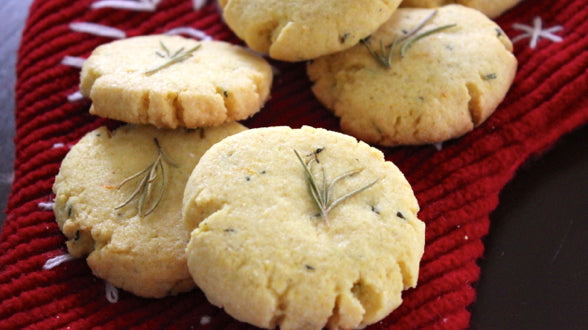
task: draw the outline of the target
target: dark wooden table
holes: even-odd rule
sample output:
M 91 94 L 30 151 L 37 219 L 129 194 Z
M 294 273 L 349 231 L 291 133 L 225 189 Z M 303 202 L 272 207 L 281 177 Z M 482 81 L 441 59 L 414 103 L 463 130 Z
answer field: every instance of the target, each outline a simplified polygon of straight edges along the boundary
M 588 250 L 586 242 L 588 235 L 588 125 L 565 136 L 546 154 L 528 161 L 501 193 L 499 208 L 492 213 L 490 234 L 486 239 L 486 254 L 480 262 L 482 273 L 478 286 L 478 297 L 471 309 L 473 313 L 471 324 L 473 329 L 588 329 Z M 2 61 L 0 72 L 0 96 L 0 158 L 0 206 L 4 209 L 9 191 L 14 155 L 14 67 L 20 35 L 31 0 L 4 0 L 0 8 L 0 18 L 2 25 L 0 32 L 0 57 Z M 0 226 L 4 218 L 3 213 L 0 219 Z

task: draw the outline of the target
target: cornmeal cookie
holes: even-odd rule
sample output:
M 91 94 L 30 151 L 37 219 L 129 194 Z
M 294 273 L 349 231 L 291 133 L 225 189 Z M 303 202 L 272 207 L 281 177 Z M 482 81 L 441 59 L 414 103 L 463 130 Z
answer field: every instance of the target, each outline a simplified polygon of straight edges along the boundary
M 400 304 L 402 290 L 416 285 L 420 261 L 424 248 L 424 223 L 417 218 L 419 207 L 410 185 L 395 165 L 385 161 L 380 151 L 347 135 L 309 127 L 299 129 L 273 127 L 248 130 L 221 141 L 206 152 L 190 177 L 185 190 L 183 212 L 186 225 L 193 233 L 186 249 L 190 273 L 211 303 L 223 308 L 236 319 L 261 327 L 288 329 L 353 328 L 363 327 L 382 319 Z
M 308 0 L 275 1 L 259 0 L 218 0 L 223 10 L 223 17 L 229 27 L 252 49 L 266 54 L 275 59 L 286 61 L 300 61 L 314 58 L 349 48 L 374 31 L 389 18 L 399 5 L 400 0 L 367 1 L 347 0 L 326 0 L 320 1 Z
M 153 35 L 142 36 L 116 41 L 97 47 L 82 66 L 80 92 L 92 100 L 91 114 L 119 120 L 130 123 L 151 124 L 163 128 L 187 127 L 194 128 L 219 125 L 225 122 L 245 119 L 259 111 L 269 96 L 273 77 L 271 66 L 261 57 L 242 47 L 219 41 L 198 41 L 178 36 Z
M 402 7 L 413 7 L 432 8 L 450 4 L 458 4 L 473 8 L 478 10 L 485 14 L 490 18 L 495 18 L 499 16 L 504 12 L 518 4 L 522 0 L 450 0 L 403 0 L 400 5 Z
M 339 118 L 342 130 L 367 142 L 386 146 L 437 143 L 464 135 L 487 119 L 503 99 L 511 85 L 516 71 L 517 61 L 513 54 L 511 41 L 497 25 L 479 11 L 459 5 L 448 5 L 435 10 L 427 9 L 400 8 L 379 30 L 356 46 L 340 53 L 319 58 L 307 66 L 308 75 L 313 83 L 312 90 L 318 99 Z
M 71 149 L 63 161 L 53 187 L 56 196 L 54 209 L 56 221 L 67 238 L 67 247 L 70 254 L 76 257 L 87 256 L 87 262 L 94 274 L 118 287 L 144 297 L 160 297 L 190 290 L 195 286 L 187 268 L 185 250 L 189 235 L 182 222 L 181 209 L 184 187 L 191 172 L 205 150 L 225 137 L 246 129 L 238 123 L 229 123 L 219 127 L 195 130 L 161 130 L 149 125 L 128 125 L 111 132 L 103 126 L 87 134 Z

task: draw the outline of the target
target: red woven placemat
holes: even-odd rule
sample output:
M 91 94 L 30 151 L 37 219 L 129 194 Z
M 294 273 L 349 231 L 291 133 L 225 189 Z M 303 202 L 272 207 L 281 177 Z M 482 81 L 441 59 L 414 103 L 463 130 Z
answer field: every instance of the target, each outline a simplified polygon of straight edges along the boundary
M 14 180 L 7 208 L 7 217 L 0 236 L 0 328 L 39 328 L 72 327 L 139 328 L 190 327 L 237 329 L 246 327 L 207 302 L 200 290 L 165 299 L 143 299 L 122 291 L 116 304 L 105 298 L 105 283 L 92 275 L 84 260 L 73 260 L 50 269 L 42 268 L 47 260 L 66 253 L 64 238 L 56 225 L 51 207 L 51 187 L 63 158 L 73 144 L 87 132 L 103 124 L 117 124 L 88 115 L 89 101 L 78 97 L 79 70 L 76 60 L 87 57 L 95 47 L 114 38 L 179 31 L 189 35 L 197 29 L 216 39 L 241 43 L 223 23 L 212 0 L 197 9 L 198 0 L 135 1 L 145 5 L 146 11 L 110 8 L 105 1 L 36 0 L 32 4 L 19 51 L 16 93 L 16 155 Z M 475 299 L 474 283 L 478 280 L 480 271 L 477 261 L 485 250 L 481 239 L 488 233 L 490 212 L 496 208 L 500 191 L 526 159 L 547 150 L 561 135 L 588 122 L 588 51 L 588 8 L 583 0 L 558 1 L 526 0 L 496 20 L 514 41 L 519 68 L 512 88 L 499 108 L 482 126 L 466 136 L 444 144 L 441 151 L 433 146 L 382 148 L 387 158 L 398 165 L 412 185 L 421 206 L 420 218 L 427 223 L 425 253 L 422 261 L 418 288 L 405 292 L 403 305 L 373 328 L 468 328 L 470 316 L 467 308 Z M 250 127 L 285 125 L 296 127 L 307 125 L 338 130 L 338 122 L 311 94 L 303 63 L 273 63 L 278 70 L 270 101 L 260 113 L 244 123 Z M 106 35 L 98 37 L 86 23 L 99 24 Z

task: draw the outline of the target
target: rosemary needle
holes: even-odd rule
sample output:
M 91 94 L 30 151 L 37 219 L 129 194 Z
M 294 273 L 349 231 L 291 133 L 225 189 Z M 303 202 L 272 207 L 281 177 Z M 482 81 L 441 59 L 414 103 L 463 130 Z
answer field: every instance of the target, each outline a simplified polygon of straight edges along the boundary
M 157 207 L 162 200 L 166 185 L 166 176 L 164 162 L 176 167 L 178 165 L 169 159 L 163 152 L 161 147 L 157 138 L 153 138 L 156 145 L 158 152 L 156 159 L 148 166 L 144 169 L 123 180 L 117 187 L 118 190 L 127 183 L 143 175 L 144 175 L 135 189 L 125 201 L 115 207 L 115 210 L 124 207 L 137 197 L 137 208 L 139 216 L 147 216 Z M 159 191 L 152 204 L 147 210 L 144 210 L 146 206 L 145 204 L 152 200 L 155 181 L 159 178 L 161 178 L 161 182 L 159 186 Z
M 449 25 L 444 25 L 430 30 L 417 35 L 413 38 L 409 40 L 406 41 L 401 48 L 400 52 L 400 56 L 403 57 L 410 46 L 415 42 L 421 39 L 430 35 L 441 31 L 450 28 L 454 27 L 458 24 L 447 24 Z
M 160 41 L 160 46 L 163 50 L 163 52 L 159 51 L 154 52 L 159 56 L 164 58 L 168 58 L 168 60 L 162 64 L 156 67 L 145 72 L 148 75 L 152 74 L 158 71 L 175 63 L 181 62 L 188 58 L 192 56 L 193 52 L 197 50 L 201 47 L 201 43 L 188 50 L 184 51 L 184 46 L 177 50 L 172 54 L 168 47 L 166 47 L 164 43 Z
M 311 168 L 314 163 L 318 163 L 318 160 L 316 156 L 307 163 L 301 157 L 297 150 L 293 150 L 304 169 L 306 181 L 311 197 L 319 209 L 320 214 L 328 226 L 328 217 L 329 212 L 338 205 L 347 199 L 373 186 L 379 179 L 374 180 L 367 184 L 356 189 L 346 193 L 339 197 L 331 201 L 331 194 L 335 184 L 340 181 L 362 171 L 362 169 L 351 170 L 340 175 L 335 178 L 329 183 L 327 184 L 325 167 L 321 167 L 322 183 L 319 187 L 318 181 L 314 174 L 312 173 Z
M 422 28 L 432 20 L 437 13 L 436 9 L 418 25 L 403 36 L 393 40 L 393 42 L 386 47 L 380 39 L 380 48 L 379 53 L 371 48 L 368 44 L 370 37 L 365 38 L 360 41 L 379 64 L 388 69 L 391 65 L 394 52 L 398 46 L 402 45 L 399 52 L 402 59 L 404 57 L 408 49 L 417 41 L 430 35 L 455 26 L 458 24 L 452 24 L 444 25 L 422 33 L 417 34 Z

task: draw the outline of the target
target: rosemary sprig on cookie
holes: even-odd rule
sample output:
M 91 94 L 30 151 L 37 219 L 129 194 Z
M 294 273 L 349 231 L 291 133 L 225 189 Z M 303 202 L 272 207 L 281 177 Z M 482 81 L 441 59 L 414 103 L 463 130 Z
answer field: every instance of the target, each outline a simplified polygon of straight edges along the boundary
M 315 163 L 319 163 L 317 154 L 324 149 L 318 149 L 314 154 L 314 158 L 307 162 L 304 161 L 296 149 L 294 151 L 304 170 L 307 185 L 312 199 L 317 206 L 321 216 L 327 225 L 329 224 L 328 217 L 329 212 L 338 205 L 347 199 L 373 186 L 379 180 L 376 179 L 358 188 L 348 192 L 337 198 L 331 201 L 331 195 L 335 184 L 340 181 L 361 172 L 363 169 L 350 170 L 336 177 L 329 183 L 327 183 L 325 167 L 321 167 L 322 179 L 321 178 L 322 184 L 319 184 L 319 180 L 313 173 L 311 169 Z
M 173 64 L 181 62 L 188 58 L 192 56 L 194 51 L 198 50 L 201 46 L 201 43 L 192 48 L 184 51 L 184 46 L 172 53 L 168 47 L 164 43 L 160 41 L 160 45 L 162 50 L 158 50 L 154 53 L 163 58 L 167 58 L 167 61 L 160 65 L 156 67 L 145 72 L 145 73 L 149 75 L 154 73 L 160 70 Z
M 119 209 L 127 205 L 136 198 L 138 198 L 137 205 L 137 210 L 140 217 L 149 215 L 158 206 L 162 199 L 166 186 L 166 176 L 164 162 L 172 166 L 178 167 L 174 162 L 167 157 L 163 151 L 157 138 L 154 138 L 154 142 L 157 148 L 158 154 L 155 160 L 148 166 L 146 168 L 123 180 L 116 188 L 119 189 L 127 183 L 143 175 L 144 175 L 136 188 L 126 200 L 114 209 Z M 154 188 L 158 188 L 159 190 L 153 201 Z M 150 201 L 152 206 L 145 210 L 145 209 Z M 157 185 L 155 183 L 159 179 L 161 184 Z
M 458 24 L 448 24 L 420 33 L 419 32 L 426 25 L 430 22 L 437 13 L 437 10 L 435 10 L 417 26 L 402 37 L 394 39 L 390 45 L 385 46 L 380 39 L 380 48 L 379 52 L 372 49 L 369 45 L 370 36 L 360 40 L 360 41 L 379 64 L 386 68 L 391 67 L 392 59 L 397 48 L 400 47 L 399 55 L 402 59 L 410 47 L 416 42 L 430 35 L 456 26 Z

